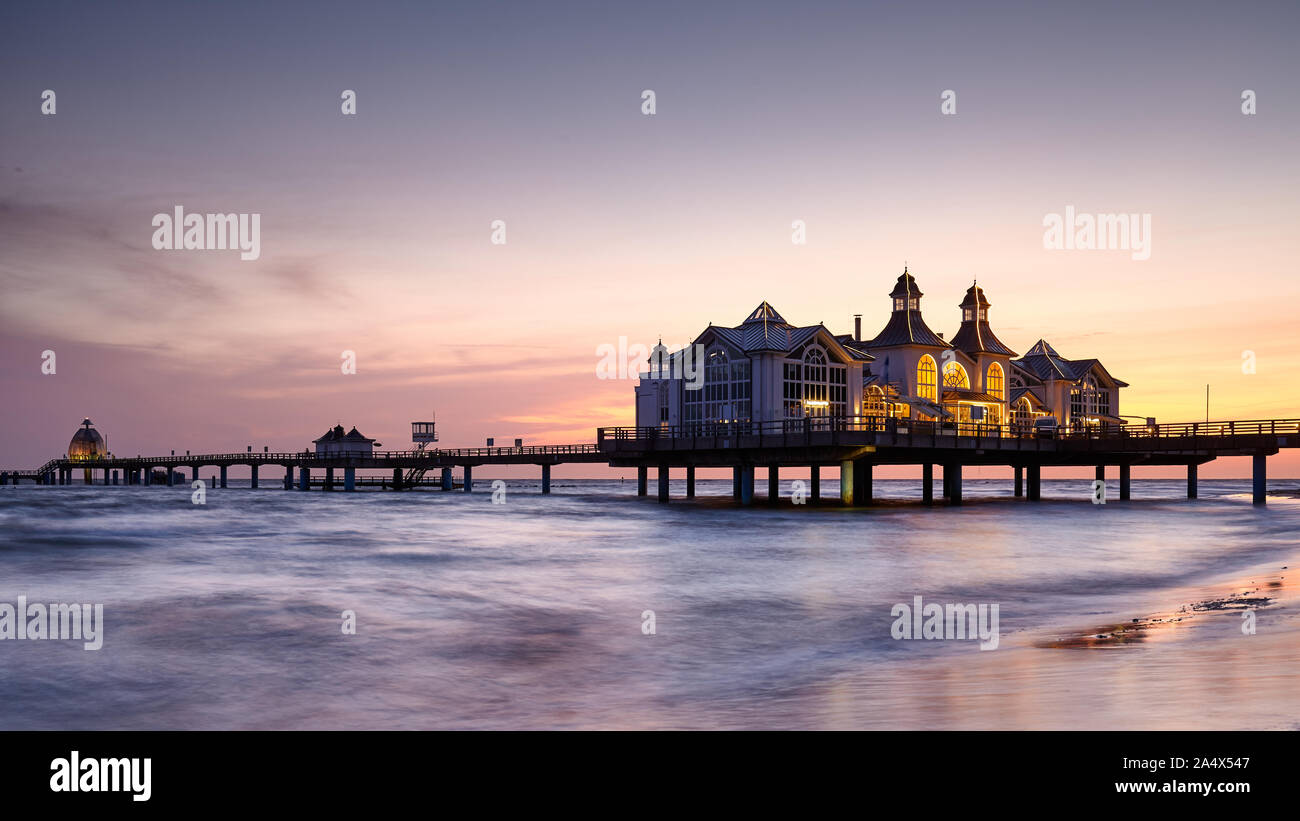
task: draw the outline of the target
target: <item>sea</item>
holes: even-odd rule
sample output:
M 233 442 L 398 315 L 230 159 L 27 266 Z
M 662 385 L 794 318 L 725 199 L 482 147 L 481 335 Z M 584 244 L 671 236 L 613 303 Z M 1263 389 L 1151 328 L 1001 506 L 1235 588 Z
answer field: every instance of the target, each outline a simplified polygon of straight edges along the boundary
M 0 486 L 0 729 L 1300 729 L 1300 634 L 1294 578 L 1300 558 L 1300 480 L 1273 480 L 1267 506 L 1251 505 L 1248 481 L 1202 480 L 1198 500 L 1187 500 L 1185 481 L 1134 480 L 1132 500 L 1094 503 L 1091 480 L 1044 480 L 1042 502 L 1013 499 L 1010 480 L 967 479 L 963 506 L 921 505 L 919 481 L 877 480 L 872 507 L 795 504 L 787 481 L 776 506 L 766 504 L 761 478 L 754 507 L 735 503 L 730 480 L 700 479 L 694 500 L 675 479 L 668 505 L 637 495 L 635 481 L 557 479 L 546 496 L 535 481 L 509 479 L 500 487 L 478 477 L 474 491 L 289 491 L 234 482 L 196 504 L 190 486 Z M 18 639 L 2 622 L 6 602 L 16 615 L 20 595 L 26 603 L 103 605 L 99 649 L 70 638 Z M 934 619 L 931 638 L 909 612 L 932 604 L 997 608 L 996 643 L 956 634 L 957 619 Z M 837 482 L 822 481 L 824 498 L 837 499 Z

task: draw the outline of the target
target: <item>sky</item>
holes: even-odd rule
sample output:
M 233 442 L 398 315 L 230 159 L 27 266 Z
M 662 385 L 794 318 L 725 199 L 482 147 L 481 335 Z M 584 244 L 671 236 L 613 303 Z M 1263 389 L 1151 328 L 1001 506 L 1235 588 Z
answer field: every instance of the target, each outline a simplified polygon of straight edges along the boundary
M 391 449 L 409 448 L 409 423 L 436 415 L 442 445 L 593 442 L 596 426 L 634 423 L 633 381 L 597 379 L 599 345 L 687 343 L 711 322 L 735 326 L 763 299 L 794 323 L 851 332 L 855 312 L 871 336 L 887 321 L 890 291 L 905 262 L 925 295 L 920 307 L 933 330 L 955 333 L 963 292 L 977 278 L 989 298 L 992 329 L 1018 353 L 1044 337 L 1066 358 L 1096 358 L 1126 383 L 1118 412 L 1172 422 L 1204 420 L 1207 383 L 1212 419 L 1300 418 L 1297 301 L 1300 100 L 1297 3 L 1180 4 L 906 3 L 367 3 L 82 4 L 5 2 L 0 23 L 0 464 L 30 469 L 63 452 L 79 421 L 89 415 L 117 454 L 302 449 L 332 425 L 356 426 Z M 155 250 L 152 219 L 179 206 L 187 213 L 260 213 L 260 257 L 243 261 L 237 251 Z M 1045 216 L 1075 212 L 1150 215 L 1150 258 L 1127 251 L 1044 249 Z M 1295 450 L 1270 460 L 1273 475 L 1300 476 Z M 1201 475 L 1246 475 L 1241 460 L 1219 460 Z M 603 475 L 603 468 L 578 464 L 556 475 Z M 356 114 L 341 112 L 343 90 L 356 92 Z M 44 90 L 55 91 L 56 113 L 41 113 Z M 355 352 L 356 374 L 342 373 L 343 352 Z M 1244 90 L 1255 92 L 1256 113 L 1242 113 Z M 794 221 L 806 225 L 806 244 L 791 242 Z M 43 374 L 44 351 L 55 351 L 56 373 Z M 955 114 L 942 113 L 943 92 L 955 92 Z M 495 220 L 505 222 L 505 244 L 492 243 Z M 643 114 L 643 91 L 654 91 L 655 113 Z

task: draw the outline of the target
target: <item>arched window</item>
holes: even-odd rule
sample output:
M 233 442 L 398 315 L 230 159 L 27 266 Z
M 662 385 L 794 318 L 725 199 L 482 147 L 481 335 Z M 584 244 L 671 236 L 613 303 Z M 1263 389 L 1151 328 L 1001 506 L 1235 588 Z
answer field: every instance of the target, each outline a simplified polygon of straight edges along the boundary
M 991 395 L 1001 399 L 1005 399 L 1004 386 L 1004 374 L 1002 368 L 998 363 L 994 362 L 989 367 L 986 376 L 986 392 Z
M 1098 385 L 1097 381 L 1093 375 L 1089 374 L 1079 383 L 1074 386 L 1071 391 L 1071 415 L 1073 424 L 1081 424 L 1090 419 L 1096 421 L 1097 416 L 1108 416 L 1110 412 L 1110 394 L 1108 390 Z
M 811 416 L 846 416 L 850 409 L 847 388 L 847 366 L 830 361 L 825 350 L 816 344 L 810 344 L 801 357 L 783 361 L 784 377 L 783 405 L 785 418 L 801 418 Z
M 945 388 L 965 389 L 969 387 L 969 380 L 965 370 L 958 362 L 952 361 L 944 365 L 943 380 L 943 384 Z
M 937 401 L 937 369 L 934 359 L 928 355 L 923 355 L 918 363 L 916 393 L 919 398 Z
M 1033 416 L 1031 406 L 1028 397 L 1023 396 L 1011 405 L 1011 423 L 1017 432 L 1022 433 L 1027 433 L 1032 429 L 1033 423 Z
M 882 417 L 886 415 L 885 400 L 884 394 L 881 388 L 875 385 L 871 385 L 864 389 L 863 398 L 863 416 Z

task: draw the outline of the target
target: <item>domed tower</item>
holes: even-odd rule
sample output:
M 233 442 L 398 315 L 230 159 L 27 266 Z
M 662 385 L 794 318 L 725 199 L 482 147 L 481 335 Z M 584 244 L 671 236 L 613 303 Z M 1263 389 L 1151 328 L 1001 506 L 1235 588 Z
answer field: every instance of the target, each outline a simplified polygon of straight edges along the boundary
M 1014 357 L 1018 355 L 1001 342 L 991 330 L 988 319 L 988 309 L 990 304 L 985 295 L 984 290 L 975 283 L 968 290 L 962 303 L 958 306 L 962 311 L 962 321 L 958 331 L 952 340 L 952 346 L 972 355 L 985 354 Z
M 950 348 L 949 344 L 927 326 L 921 314 L 920 301 L 923 295 L 906 266 L 890 294 L 892 309 L 889 321 L 877 336 L 865 344 L 868 353 L 876 358 L 870 369 L 879 387 L 892 386 L 905 401 L 899 401 L 891 415 L 930 420 L 944 413 L 940 408 L 939 375 L 944 352 Z
M 98 431 L 96 431 L 90 419 L 86 418 L 82 423 L 82 427 L 76 431 L 69 444 L 67 452 L 68 458 L 73 461 L 92 461 L 106 457 L 108 453 L 105 440 Z
M 982 288 L 975 282 L 968 290 L 961 304 L 962 322 L 952 341 L 953 347 L 967 354 L 975 365 L 971 378 L 971 388 L 983 395 L 968 397 L 968 404 L 984 408 L 983 415 L 977 418 L 991 424 L 1003 424 L 1009 417 L 1009 382 L 1011 371 L 1011 359 L 1018 355 L 1000 341 L 990 327 L 988 317 L 989 302 Z

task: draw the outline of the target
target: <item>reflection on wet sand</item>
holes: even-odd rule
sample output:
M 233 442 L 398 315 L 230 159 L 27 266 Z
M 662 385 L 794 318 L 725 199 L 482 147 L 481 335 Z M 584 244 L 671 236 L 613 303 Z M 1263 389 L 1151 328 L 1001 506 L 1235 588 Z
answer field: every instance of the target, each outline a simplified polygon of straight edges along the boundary
M 1230 585 L 1231 592 L 1222 593 L 1185 604 L 1175 612 L 1158 613 L 1126 622 L 1111 624 L 1064 636 L 1044 639 L 1034 642 L 1036 648 L 1114 648 L 1149 641 L 1156 641 L 1176 638 L 1178 627 L 1202 614 L 1226 611 L 1260 610 L 1272 606 L 1287 590 L 1294 594 L 1294 582 L 1286 582 L 1286 575 L 1268 577 L 1262 585 L 1252 581 Z M 1261 595 L 1260 591 L 1266 588 L 1271 595 Z

